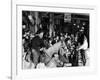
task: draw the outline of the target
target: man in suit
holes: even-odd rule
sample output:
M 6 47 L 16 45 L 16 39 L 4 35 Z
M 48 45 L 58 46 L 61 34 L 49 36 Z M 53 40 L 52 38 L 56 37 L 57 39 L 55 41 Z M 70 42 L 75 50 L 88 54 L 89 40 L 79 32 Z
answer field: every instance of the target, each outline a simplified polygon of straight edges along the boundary
M 41 54 L 40 55 L 40 50 L 43 46 L 44 48 L 44 43 L 42 37 L 43 39 L 43 34 L 45 33 L 41 30 L 40 29 L 37 33 L 37 37 L 36 35 L 32 40 L 32 44 L 31 42 L 32 46 L 32 49 L 33 61 L 36 69 L 37 63 L 38 65 L 39 58 Z

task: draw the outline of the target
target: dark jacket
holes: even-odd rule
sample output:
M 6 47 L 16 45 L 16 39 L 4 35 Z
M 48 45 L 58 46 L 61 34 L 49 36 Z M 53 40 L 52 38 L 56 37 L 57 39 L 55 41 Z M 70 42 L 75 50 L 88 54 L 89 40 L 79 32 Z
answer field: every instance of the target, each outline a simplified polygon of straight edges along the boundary
M 37 36 L 33 38 L 31 42 L 32 48 L 33 49 L 37 50 L 38 52 L 40 49 L 40 48 L 44 47 L 44 43 L 42 39 L 38 36 Z

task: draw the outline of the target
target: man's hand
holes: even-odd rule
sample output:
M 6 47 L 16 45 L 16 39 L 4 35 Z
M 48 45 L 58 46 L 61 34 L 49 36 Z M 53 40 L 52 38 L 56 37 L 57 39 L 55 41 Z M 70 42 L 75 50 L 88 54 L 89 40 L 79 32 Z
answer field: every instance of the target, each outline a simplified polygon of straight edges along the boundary
M 44 48 L 41 48 L 40 51 L 43 51 Z
M 40 51 L 44 51 L 45 53 L 46 49 L 47 48 L 41 48 Z

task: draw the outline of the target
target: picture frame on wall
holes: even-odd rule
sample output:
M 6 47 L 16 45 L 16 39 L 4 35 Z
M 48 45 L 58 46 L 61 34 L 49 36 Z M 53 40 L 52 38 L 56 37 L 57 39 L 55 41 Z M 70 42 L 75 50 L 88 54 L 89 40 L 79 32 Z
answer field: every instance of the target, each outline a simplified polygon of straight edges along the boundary
M 95 73 L 96 69 L 96 57 L 95 38 L 96 22 L 95 17 L 96 19 L 96 11 L 95 7 L 89 6 L 82 6 L 62 4 L 50 4 L 40 3 L 42 4 L 32 3 L 30 0 L 29 2 L 12 0 L 12 14 L 11 18 L 12 22 L 11 29 L 12 27 L 12 49 L 11 58 L 12 56 L 11 63 L 11 76 L 12 80 L 17 80 L 21 79 L 22 80 L 26 79 L 45 78 L 60 76 L 77 75 L 83 75 Z

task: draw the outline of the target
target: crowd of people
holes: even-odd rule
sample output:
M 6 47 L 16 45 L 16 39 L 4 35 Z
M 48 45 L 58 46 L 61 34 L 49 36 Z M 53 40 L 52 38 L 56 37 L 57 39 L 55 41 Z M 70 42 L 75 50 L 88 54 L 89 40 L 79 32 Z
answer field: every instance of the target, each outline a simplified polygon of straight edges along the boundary
M 22 43 L 23 51 L 22 55 L 23 59 L 23 67 L 24 69 L 41 68 L 47 68 L 64 67 L 82 66 L 86 66 L 88 65 L 89 57 L 89 38 L 88 29 L 86 33 L 85 29 L 86 30 L 86 22 L 80 22 L 78 25 L 76 22 L 72 23 L 72 22 L 70 23 L 72 27 L 72 28 L 69 32 L 68 30 L 66 31 L 60 29 L 60 30 L 55 27 L 56 26 L 50 19 L 49 25 L 45 25 L 47 26 L 47 29 L 44 29 L 42 21 L 40 23 L 35 21 L 39 20 L 38 21 L 40 20 L 35 18 L 36 18 L 32 16 L 32 12 L 31 14 L 28 12 L 23 12 L 22 19 Z M 87 26 L 88 27 L 89 27 L 89 23 Z

